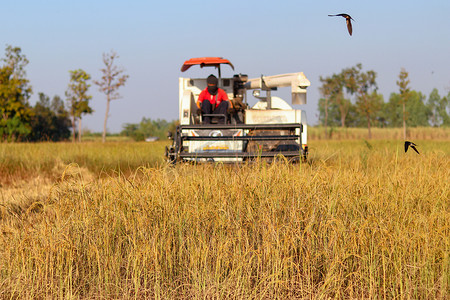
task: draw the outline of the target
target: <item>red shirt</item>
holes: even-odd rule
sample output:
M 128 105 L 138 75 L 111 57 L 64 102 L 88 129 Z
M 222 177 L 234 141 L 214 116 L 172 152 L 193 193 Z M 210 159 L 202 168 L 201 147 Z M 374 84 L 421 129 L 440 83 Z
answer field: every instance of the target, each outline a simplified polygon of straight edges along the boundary
M 200 94 L 198 98 L 198 102 L 202 102 L 201 103 L 205 100 L 209 100 L 211 104 L 216 104 L 217 107 L 222 101 L 227 101 L 228 99 L 228 97 L 225 91 L 224 90 L 219 88 L 216 95 L 213 96 L 209 93 L 207 88 L 205 88 Z

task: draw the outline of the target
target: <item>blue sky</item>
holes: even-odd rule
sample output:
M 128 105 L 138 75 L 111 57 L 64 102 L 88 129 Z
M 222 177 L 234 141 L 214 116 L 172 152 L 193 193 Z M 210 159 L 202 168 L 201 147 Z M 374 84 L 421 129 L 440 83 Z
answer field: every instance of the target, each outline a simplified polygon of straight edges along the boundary
M 5 45 L 19 46 L 30 62 L 26 69 L 34 93 L 30 101 L 34 105 L 40 91 L 51 97 L 58 95 L 63 97 L 69 81 L 69 70 L 83 69 L 95 79 L 101 77 L 102 53 L 114 50 L 119 54 L 118 65 L 123 66 L 130 77 L 125 87 L 119 90 L 123 98 L 112 102 L 108 124 L 109 132 L 120 132 L 124 123 L 138 123 L 143 118 L 175 120 L 178 116 L 178 77 L 201 77 L 214 73 L 213 69 L 190 68 L 185 74 L 179 71 L 184 61 L 192 57 L 219 56 L 231 59 L 236 71 L 223 67 L 223 77 L 239 73 L 248 74 L 250 78 L 268 75 L 303 71 L 310 81 L 307 105 L 294 107 L 307 110 L 310 124 L 317 124 L 317 103 L 320 96 L 318 89 L 320 85 L 319 76 L 327 76 L 362 62 L 363 69 L 376 71 L 379 91 L 387 102 L 390 93 L 399 91 L 395 82 L 402 67 L 408 70 L 412 88 L 427 95 L 436 87 L 442 97 L 450 91 L 450 1 L 440 0 L 353 1 L 253 0 L 205 1 L 201 0 L 177 1 L 58 0 L 1 0 L 0 57 L 4 57 Z M 95 112 L 83 118 L 83 127 L 98 132 L 102 130 L 106 99 L 93 84 L 90 91 L 93 96 L 91 104 Z M 348 35 L 344 19 L 326 15 L 346 12 L 355 19 L 352 37 Z M 289 87 L 274 94 L 289 100 Z

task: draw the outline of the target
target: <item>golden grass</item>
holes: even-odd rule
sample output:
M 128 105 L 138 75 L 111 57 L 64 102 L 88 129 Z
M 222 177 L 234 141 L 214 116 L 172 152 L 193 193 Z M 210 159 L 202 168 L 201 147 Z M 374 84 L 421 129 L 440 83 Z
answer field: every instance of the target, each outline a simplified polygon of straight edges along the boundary
M 167 140 L 150 143 L 140 142 L 109 142 L 104 144 L 100 142 L 70 143 L 36 143 L 0 144 L 0 186 L 9 186 L 38 177 L 51 179 L 52 181 L 61 175 L 64 169 L 68 164 L 75 163 L 81 167 L 97 175 L 102 174 L 111 174 L 115 172 L 129 173 L 141 166 L 153 166 L 163 162 L 164 146 L 168 144 Z
M 368 139 L 368 128 L 352 128 L 328 127 L 326 131 L 324 127 L 316 127 L 308 126 L 308 140 L 325 140 L 329 139 L 336 140 L 361 139 Z M 430 127 L 412 127 L 407 129 L 407 135 L 409 140 L 450 140 L 450 127 L 444 127 L 436 128 Z M 379 128 L 375 127 L 371 129 L 372 139 L 391 140 L 397 139 L 402 140 L 403 138 L 403 128 Z
M 115 165 L 111 163 L 101 167 L 66 165 L 49 189 L 38 197 L 16 199 L 4 197 L 0 204 L 0 298 L 158 298 L 271 298 L 428 298 L 447 299 L 450 295 L 450 184 L 450 146 L 448 141 L 417 141 L 421 155 L 412 152 L 404 153 L 401 141 L 310 141 L 310 163 L 291 165 L 281 159 L 274 164 L 258 163 L 238 166 L 214 165 L 166 165 L 153 158 L 155 163 L 129 169 L 126 174 L 116 169 L 110 172 L 104 169 Z M 52 145 L 45 145 L 51 153 L 61 153 L 52 149 Z M 97 152 L 97 145 L 90 150 L 76 150 Z M 135 144 L 140 149 L 148 144 Z M 101 155 L 90 153 L 86 157 Z

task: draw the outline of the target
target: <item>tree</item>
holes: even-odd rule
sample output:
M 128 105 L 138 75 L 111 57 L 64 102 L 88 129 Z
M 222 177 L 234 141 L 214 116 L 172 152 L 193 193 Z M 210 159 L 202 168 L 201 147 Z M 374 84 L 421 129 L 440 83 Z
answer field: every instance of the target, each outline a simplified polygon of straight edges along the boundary
M 391 93 L 389 99 L 390 100 L 386 103 L 384 111 L 384 115 L 387 121 L 388 126 L 391 127 L 402 127 L 403 117 L 401 102 L 400 95 L 397 93 Z
M 443 126 L 450 126 L 450 93 L 441 101 L 444 103 L 445 109 L 443 111 L 445 112 L 445 116 L 446 116 L 443 120 Z
M 90 84 L 87 83 L 92 77 L 84 71 L 80 69 L 72 71 L 69 71 L 70 75 L 70 81 L 66 93 L 67 101 L 69 108 L 69 113 L 71 117 L 72 127 L 72 141 L 75 142 L 76 135 L 75 134 L 75 130 L 76 122 L 78 122 L 78 137 L 80 143 L 81 141 L 81 119 L 83 114 L 89 114 L 93 112 L 92 108 L 89 106 L 89 102 L 92 98 L 92 96 L 87 94 Z
M 447 112 L 448 100 L 445 96 L 441 98 L 437 89 L 436 88 L 432 90 L 429 96 L 427 106 L 430 111 L 431 115 L 431 125 L 437 127 L 437 126 L 446 125 L 450 124 L 450 118 Z
M 144 117 L 139 124 L 126 123 L 123 127 L 121 134 L 127 136 L 131 137 L 137 141 L 142 141 L 149 137 L 157 137 L 161 139 L 167 138 L 167 132 L 170 131 L 173 133 L 176 127 L 178 121 L 169 122 L 161 119 L 153 120 Z
M 408 99 L 406 102 L 405 109 L 407 116 L 405 121 L 406 127 L 411 126 L 411 127 L 422 126 L 429 126 L 429 120 L 432 114 L 430 108 L 424 103 L 425 97 L 422 93 L 412 90 L 410 90 Z M 402 99 L 400 93 L 391 93 L 389 100 L 385 107 L 384 114 L 387 123 L 389 127 L 403 127 L 403 114 Z
M 52 135 L 51 130 L 52 132 L 52 123 L 53 115 L 50 109 L 50 98 L 43 93 L 39 93 L 39 99 L 36 103 L 33 109 L 34 113 L 31 123 L 32 129 L 30 135 L 28 136 L 28 140 L 33 141 L 39 141 L 50 140 Z
M 407 137 L 406 126 L 406 121 L 408 116 L 406 110 L 406 102 L 408 101 L 410 94 L 410 90 L 408 86 L 410 82 L 408 78 L 408 73 L 403 67 L 399 75 L 399 80 L 395 83 L 399 86 L 400 96 L 400 102 L 402 106 L 403 110 L 403 133 L 405 141 Z
M 441 98 L 437 89 L 435 87 L 430 94 L 428 100 L 428 106 L 431 111 L 431 125 L 435 127 L 439 126 L 441 122 L 441 120 L 439 112 Z
M 32 128 L 31 132 L 27 138 L 30 141 L 59 141 L 68 139 L 70 136 L 70 120 L 68 117 L 68 113 L 64 108 L 64 102 L 56 95 L 50 103 L 50 98 L 43 93 L 39 93 L 39 99 L 33 108 L 33 112 L 34 112 L 31 123 Z
M 377 118 L 384 100 L 376 92 L 377 88 L 376 79 L 376 72 L 372 71 L 362 72 L 362 64 L 357 64 L 356 66 L 349 69 L 345 69 L 343 73 L 346 89 L 352 94 L 356 94 L 356 103 L 357 112 L 366 119 L 367 129 L 368 127 L 368 138 L 371 139 L 371 127 L 373 122 Z
M 325 130 L 327 129 L 328 121 L 328 112 L 329 100 L 333 92 L 333 88 L 331 84 L 331 79 L 330 77 L 324 78 L 320 75 L 320 81 L 322 82 L 322 86 L 319 89 L 323 97 L 321 100 L 323 99 L 323 102 L 319 102 L 319 108 L 322 104 L 323 105 L 324 117 L 324 123 Z
M 333 74 L 332 76 L 324 78 L 320 77 L 320 81 L 322 82 L 322 86 L 319 89 L 324 97 L 324 101 L 322 102 L 324 106 L 323 110 L 325 115 L 324 118 L 326 128 L 328 121 L 328 114 L 330 113 L 334 114 L 328 109 L 337 108 L 339 112 L 340 122 L 341 127 L 346 127 L 346 119 L 350 109 L 351 105 L 350 100 L 345 98 L 343 89 L 345 84 L 344 79 L 342 71 L 340 74 Z
M 65 109 L 64 102 L 57 94 L 52 99 L 50 106 L 51 111 L 54 113 L 53 128 L 54 126 L 54 139 L 52 139 L 56 141 L 67 140 L 70 136 L 70 132 L 71 122 L 69 118 L 69 112 Z
M 371 127 L 373 122 L 377 116 L 377 112 L 379 112 L 384 99 L 378 95 L 376 89 L 376 73 L 373 71 L 368 71 L 365 73 L 361 73 L 358 80 L 358 94 L 356 104 L 358 112 L 366 118 L 368 131 L 368 138 L 371 139 Z
M 31 118 L 32 113 L 28 101 L 32 92 L 32 89 L 26 76 L 25 68 L 28 63 L 27 57 L 21 54 L 21 49 L 18 47 L 7 46 L 5 50 L 7 56 L 2 59 L 4 65 L 0 67 L 0 140 L 14 141 L 23 138 L 30 132 L 31 128 L 29 123 Z
M 319 119 L 322 125 L 325 126 L 325 119 L 326 117 L 326 126 L 337 127 L 337 126 L 341 126 L 341 117 L 338 105 L 333 101 L 328 101 L 324 98 L 320 98 L 318 103 L 319 109 Z M 325 110 L 327 110 L 327 116 L 325 117 Z M 326 105 L 325 102 L 329 102 Z
M 408 119 L 405 125 L 412 127 L 423 126 L 430 126 L 429 120 L 431 116 L 431 110 L 427 106 L 425 102 L 427 97 L 420 92 L 412 90 L 410 93 L 407 105 L 406 106 L 406 110 L 408 113 Z
M 99 90 L 105 94 L 107 99 L 102 140 L 104 143 L 106 140 L 107 120 L 109 115 L 110 103 L 113 100 L 121 98 L 120 94 L 117 91 L 120 87 L 124 85 L 129 77 L 129 75 L 123 74 L 124 70 L 114 65 L 114 61 L 119 57 L 113 50 L 109 53 L 103 53 L 103 62 L 106 68 L 102 68 L 101 71 L 103 75 L 100 80 L 93 82 L 99 86 Z

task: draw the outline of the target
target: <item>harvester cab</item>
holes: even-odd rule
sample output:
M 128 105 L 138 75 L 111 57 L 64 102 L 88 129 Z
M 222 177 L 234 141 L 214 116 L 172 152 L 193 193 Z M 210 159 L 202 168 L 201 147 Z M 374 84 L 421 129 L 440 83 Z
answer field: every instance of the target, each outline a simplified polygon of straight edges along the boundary
M 232 103 L 232 108 L 224 115 L 211 115 L 211 124 L 204 124 L 204 116 L 198 108 L 196 103 L 200 94 L 207 86 L 206 78 L 179 78 L 179 124 L 173 137 L 173 144 L 166 148 L 166 157 L 170 162 L 191 161 L 201 162 L 206 161 L 240 162 L 257 158 L 271 160 L 278 155 L 282 155 L 288 159 L 294 161 L 306 158 L 308 153 L 307 140 L 307 125 L 306 114 L 303 110 L 293 109 L 287 102 L 271 93 L 281 87 L 291 87 L 292 104 L 306 104 L 306 89 L 311 84 L 302 72 L 260 77 L 252 79 L 243 74 L 237 74 L 230 78 L 222 78 L 221 65 L 229 65 L 234 71 L 234 67 L 229 60 L 219 57 L 203 57 L 186 60 L 180 70 L 184 72 L 194 65 L 202 67 L 214 67 L 218 69 L 218 87 L 224 90 Z M 259 101 L 251 107 L 248 103 L 247 94 L 248 90 L 253 90 L 253 96 Z M 261 97 L 261 91 L 265 91 L 265 95 Z

